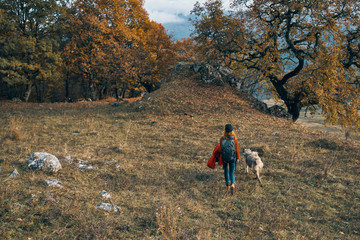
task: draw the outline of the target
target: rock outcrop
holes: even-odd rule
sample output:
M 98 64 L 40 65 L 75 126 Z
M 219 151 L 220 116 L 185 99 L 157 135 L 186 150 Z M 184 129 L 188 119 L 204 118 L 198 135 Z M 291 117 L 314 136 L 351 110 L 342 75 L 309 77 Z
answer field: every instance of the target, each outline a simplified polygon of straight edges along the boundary
M 60 162 L 57 157 L 53 155 L 46 152 L 36 152 L 32 154 L 31 154 L 27 162 L 28 167 L 34 169 L 44 170 L 52 172 L 56 172 L 63 168 L 62 167 L 60 163 Z
M 192 63 L 180 62 L 173 68 L 173 74 L 180 71 L 189 70 L 195 73 L 200 73 L 201 79 L 204 83 L 210 84 L 223 85 L 227 83 L 236 88 L 240 90 L 241 86 L 241 82 L 239 78 L 237 78 L 234 71 L 224 66 L 213 66 L 213 65 L 201 62 L 199 63 Z
M 271 107 L 267 110 L 269 110 L 269 114 L 273 116 L 274 116 L 287 119 L 291 119 L 291 115 L 288 113 L 286 109 L 278 105 L 275 105 Z

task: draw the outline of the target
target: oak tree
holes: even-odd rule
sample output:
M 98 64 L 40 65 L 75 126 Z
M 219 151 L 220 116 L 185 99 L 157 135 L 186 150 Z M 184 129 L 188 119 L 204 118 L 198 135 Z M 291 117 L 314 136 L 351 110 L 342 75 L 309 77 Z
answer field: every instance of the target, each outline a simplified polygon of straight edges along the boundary
M 298 119 L 301 109 L 307 107 L 321 108 L 327 122 L 356 129 L 359 125 L 359 88 L 355 85 L 359 77 L 359 25 L 358 16 L 360 11 L 358 0 L 337 0 L 331 1 L 319 0 L 300 0 L 294 1 L 272 0 L 238 0 L 234 1 L 232 12 L 222 13 L 216 18 L 223 21 L 213 21 L 208 28 L 198 28 L 209 20 L 203 14 L 210 9 L 206 9 L 206 4 L 214 4 L 219 1 L 207 1 L 204 9 L 195 5 L 198 18 L 197 24 L 195 24 L 197 36 L 209 36 L 218 34 L 217 28 L 226 30 L 226 26 L 233 26 L 233 33 L 225 33 L 220 39 L 225 43 L 225 49 L 230 48 L 226 52 L 222 51 L 230 64 L 237 65 L 256 71 L 268 82 L 277 97 L 283 100 L 294 121 Z M 202 41 L 200 47 L 204 49 L 214 43 L 213 39 L 207 37 L 209 43 Z M 218 4 L 215 10 L 220 12 Z

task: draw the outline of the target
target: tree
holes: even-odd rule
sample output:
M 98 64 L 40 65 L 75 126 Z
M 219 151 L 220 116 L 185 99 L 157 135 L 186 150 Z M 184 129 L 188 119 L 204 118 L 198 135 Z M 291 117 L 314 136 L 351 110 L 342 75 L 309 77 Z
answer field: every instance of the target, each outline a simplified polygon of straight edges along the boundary
M 80 80 L 82 93 L 84 98 L 90 98 L 94 100 L 97 98 L 97 89 L 101 80 L 99 78 L 102 70 L 101 66 L 104 61 L 106 56 L 105 47 L 109 39 L 106 37 L 110 34 L 108 16 L 103 8 L 107 9 L 106 2 L 108 1 L 84 0 L 78 0 L 73 3 L 70 10 L 67 21 L 68 27 L 68 31 L 66 36 L 67 40 L 64 47 L 63 56 L 66 65 L 67 77 L 70 77 L 70 72 L 77 77 L 75 78 Z M 66 84 L 64 85 L 68 88 L 70 84 L 68 78 L 65 78 Z M 67 96 L 70 90 L 66 88 Z
M 283 1 L 279 0 L 236 0 L 234 4 L 234 12 L 227 14 L 226 18 L 234 28 L 235 35 L 226 33 L 219 39 L 232 42 L 226 45 L 230 49 L 224 54 L 230 63 L 237 65 L 254 70 L 265 78 L 279 98 L 283 100 L 294 121 L 298 119 L 301 108 L 312 106 L 321 108 L 327 122 L 353 128 L 359 128 L 359 115 L 357 109 L 359 105 L 359 89 L 354 84 L 358 76 L 359 50 L 359 3 L 355 0 L 339 0 L 335 1 L 313 0 Z M 207 22 L 207 18 L 202 15 L 206 10 L 195 6 L 199 20 L 196 26 L 197 36 L 205 33 L 209 34 L 198 26 Z M 220 21 L 215 21 L 209 24 L 219 29 L 226 26 Z M 201 48 L 210 47 L 208 43 L 202 43 Z M 215 34 L 214 29 L 208 28 L 208 32 Z M 224 19 L 224 12 L 218 19 Z M 213 4 L 220 1 L 207 1 Z
M 68 23 L 69 27 L 67 44 L 63 53 L 64 59 L 69 67 L 67 76 L 76 76 L 83 88 L 84 97 L 94 99 L 103 98 L 115 92 L 116 97 L 124 97 L 126 93 L 130 95 L 146 90 L 150 91 L 154 89 L 155 83 L 167 74 L 170 65 L 174 58 L 172 41 L 160 24 L 150 21 L 143 5 L 143 1 L 137 0 L 76 0 L 72 6 Z M 67 79 L 66 86 L 69 86 L 69 79 Z
M 176 63 L 176 47 L 171 40 L 171 36 L 167 35 L 165 28 L 160 24 L 152 21 L 148 21 L 144 26 L 144 31 L 142 36 L 140 40 L 137 45 L 138 46 L 133 54 L 136 58 L 135 62 L 137 67 L 137 77 L 141 86 L 143 86 L 146 90 L 146 91 L 150 92 L 157 88 L 157 83 L 163 78 L 168 75 L 171 69 Z
M 51 0 L 0 0 L 0 81 L 9 86 L 15 85 L 22 89 L 21 97 L 27 102 L 31 94 L 33 87 L 35 87 L 38 101 L 44 101 L 55 82 L 57 82 L 59 74 L 57 68 L 61 61 L 58 50 L 59 42 L 59 37 L 56 33 L 60 18 L 60 13 L 62 8 L 61 1 Z
M 240 81 L 241 89 L 253 93 L 260 90 L 263 83 L 262 78 L 262 74 L 251 69 L 247 69 L 243 64 L 238 64 L 237 60 L 234 56 L 241 51 L 241 45 L 243 41 L 245 32 L 244 27 L 234 12 L 227 12 L 223 10 L 223 6 L 220 0 L 206 1 L 203 6 L 197 1 L 192 12 L 195 18 L 191 19 L 195 28 L 194 37 L 194 41 L 196 42 L 195 51 L 203 57 L 197 57 L 218 69 L 222 64 L 233 69 L 237 75 L 238 80 Z
M 190 62 L 194 62 L 198 61 L 197 53 L 195 49 L 196 45 L 196 44 L 193 38 L 188 37 L 181 40 L 177 40 L 175 43 L 175 46 L 177 58 L 180 61 Z

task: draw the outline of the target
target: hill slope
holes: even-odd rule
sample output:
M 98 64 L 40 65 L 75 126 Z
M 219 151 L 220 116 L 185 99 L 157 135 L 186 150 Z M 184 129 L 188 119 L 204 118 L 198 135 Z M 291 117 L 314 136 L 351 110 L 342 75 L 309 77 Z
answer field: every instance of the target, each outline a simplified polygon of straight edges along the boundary
M 247 98 L 227 86 L 204 85 L 195 76 L 176 75 L 158 90 L 144 97 L 142 101 L 131 103 L 123 103 L 115 108 L 105 103 L 47 104 L 2 104 L 0 116 L 1 131 L 0 138 L 0 176 L 2 180 L 0 194 L 0 238 L 19 239 L 29 238 L 60 239 L 288 239 L 359 239 L 360 194 L 359 183 L 359 169 L 360 149 L 356 144 L 346 144 L 335 138 L 324 137 L 320 132 L 311 131 L 289 121 L 266 115 L 253 109 Z M 240 148 L 251 148 L 259 151 L 264 162 L 263 187 L 259 186 L 252 174 L 245 175 L 243 158 L 236 171 L 237 188 L 234 197 L 226 192 L 222 168 L 210 169 L 205 165 L 221 135 L 226 123 L 232 123 L 239 140 Z M 26 167 L 26 160 L 31 152 L 44 151 L 57 155 L 64 169 L 55 174 L 31 170 Z M 120 212 L 108 213 L 94 207 L 101 202 L 107 202 L 119 206 Z M 63 188 L 53 188 L 45 186 L 44 179 L 61 179 Z M 79 170 L 76 165 L 80 162 L 96 166 L 100 169 Z M 21 175 L 12 179 L 6 178 L 15 167 Z M 103 189 L 111 194 L 111 200 L 103 200 L 100 193 Z M 64 160 L 67 155 L 74 159 L 74 163 Z M 273 132 L 281 132 L 275 137 Z

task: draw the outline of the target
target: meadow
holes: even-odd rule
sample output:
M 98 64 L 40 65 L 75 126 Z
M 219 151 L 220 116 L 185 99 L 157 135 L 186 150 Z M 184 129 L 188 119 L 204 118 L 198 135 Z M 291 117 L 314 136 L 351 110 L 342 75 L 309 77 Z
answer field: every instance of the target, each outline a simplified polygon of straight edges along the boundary
M 225 86 L 204 85 L 197 77 L 184 74 L 165 81 L 160 89 L 135 102 L 125 101 L 114 107 L 107 102 L 51 103 L 22 103 L 0 102 L 0 239 L 7 239 L 339 239 L 360 239 L 360 143 L 356 140 L 345 141 L 344 137 L 310 129 L 293 122 L 264 114 L 252 108 L 247 96 Z M 254 179 L 254 174 L 245 175 L 244 159 L 238 164 L 236 174 L 236 191 L 233 196 L 226 191 L 221 165 L 212 170 L 205 165 L 220 138 L 227 123 L 231 123 L 239 140 L 240 149 L 249 148 L 258 151 L 265 165 L 262 175 L 263 187 Z M 28 169 L 26 162 L 32 152 L 50 152 L 59 158 L 63 168 L 57 174 Z M 120 212 L 106 212 L 95 207 L 99 202 L 108 202 L 119 207 Z M 63 188 L 47 187 L 43 181 L 56 178 L 62 181 Z M 81 170 L 76 167 L 80 161 L 99 167 L 97 169 Z M 109 201 L 101 198 L 100 190 L 105 190 L 111 194 Z M 8 175 L 16 168 L 20 175 L 9 180 Z M 66 160 L 69 155 L 74 162 Z

